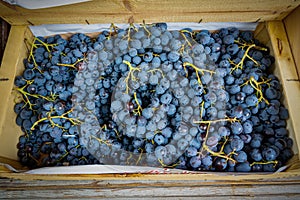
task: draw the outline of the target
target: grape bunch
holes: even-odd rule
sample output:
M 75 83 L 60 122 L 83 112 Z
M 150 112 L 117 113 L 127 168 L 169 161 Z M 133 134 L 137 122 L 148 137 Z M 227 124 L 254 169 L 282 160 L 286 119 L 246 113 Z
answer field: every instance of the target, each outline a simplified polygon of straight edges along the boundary
M 89 46 L 92 45 L 90 38 L 82 34 L 75 34 L 67 41 L 58 35 L 53 37 L 44 38 L 38 37 L 33 40 L 28 59 L 24 60 L 25 69 L 22 75 L 15 78 L 16 90 L 20 93 L 19 102 L 15 105 L 14 110 L 17 115 L 16 122 L 21 128 L 24 133 L 19 139 L 17 146 L 18 150 L 18 156 L 22 164 L 32 168 L 44 166 L 63 165 L 93 164 L 99 163 L 82 144 L 79 138 L 78 126 L 81 121 L 73 117 L 73 103 L 74 99 L 73 94 L 76 86 L 74 80 L 77 72 L 81 70 L 83 58 L 86 53 Z
M 32 167 L 63 165 L 98 164 L 142 165 L 193 170 L 226 171 L 248 172 L 253 171 L 274 171 L 285 164 L 293 155 L 292 147 L 293 143 L 286 128 L 288 112 L 281 102 L 282 94 L 279 79 L 269 72 L 274 61 L 273 57 L 269 55 L 269 50 L 253 38 L 252 32 L 246 31 L 242 32 L 235 28 L 226 28 L 212 33 L 206 30 L 194 31 L 189 28 L 176 31 L 169 31 L 165 23 L 136 26 L 132 24 L 126 29 L 121 29 L 112 24 L 109 31 L 104 31 L 93 39 L 83 34 L 73 34 L 68 41 L 59 36 L 44 38 L 36 37 L 31 46 L 28 59 L 24 62 L 26 68 L 22 76 L 17 76 L 15 80 L 16 90 L 21 94 L 20 103 L 15 104 L 16 122 L 25 134 L 19 138 L 18 155 L 22 164 Z
M 200 119 L 199 101 L 203 90 L 202 83 L 195 79 L 195 74 L 192 82 L 180 73 L 188 76 L 187 66 L 185 72 L 182 66 L 183 62 L 180 58 L 180 51 L 187 49 L 183 46 L 189 39 L 178 31 L 175 33 L 167 31 L 164 27 L 158 26 L 134 28 L 133 34 L 128 30 L 119 32 L 104 42 L 104 47 L 109 46 L 109 48 L 104 48 L 95 49 L 87 55 L 87 66 L 96 66 L 91 70 L 78 72 L 77 76 L 84 87 L 78 93 L 82 98 L 77 102 L 80 106 L 74 106 L 75 116 L 84 121 L 80 126 L 81 134 L 87 148 L 101 163 L 112 164 L 160 166 L 172 164 L 185 150 L 194 136 L 189 134 L 190 128 L 197 129 L 193 121 Z M 98 99 L 102 102 L 102 90 L 106 93 L 110 101 L 104 101 L 110 109 L 107 116 L 111 120 L 91 121 L 92 117 L 79 118 L 81 116 L 88 116 L 93 115 L 101 120 L 103 115 L 101 111 L 105 105 L 95 104 L 90 106 L 91 99 Z M 100 75 L 91 81 L 98 84 L 90 84 L 91 76 L 81 81 L 82 75 L 95 73 L 95 69 Z M 194 54 L 206 60 L 204 49 Z M 201 69 L 186 60 L 185 64 L 191 66 L 204 73 L 205 69 Z M 80 95 L 88 91 L 89 95 Z M 109 60 L 109 66 L 105 67 L 107 62 Z M 167 36 L 164 40 L 161 35 Z M 172 34 L 176 35 L 175 41 Z M 162 42 L 163 46 L 157 46 Z M 147 48 L 141 48 L 142 44 Z M 172 137 L 173 132 L 177 136 Z M 110 53 L 109 49 L 115 50 Z M 168 41 L 173 38 L 173 42 Z M 82 109 L 83 104 L 86 109 Z M 106 56 L 112 53 L 112 56 Z

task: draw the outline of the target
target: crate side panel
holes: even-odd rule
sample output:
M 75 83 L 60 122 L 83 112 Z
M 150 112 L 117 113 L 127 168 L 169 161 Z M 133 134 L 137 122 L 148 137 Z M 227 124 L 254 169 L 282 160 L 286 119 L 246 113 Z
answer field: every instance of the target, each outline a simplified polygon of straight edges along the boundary
M 43 181 L 39 181 L 37 186 L 36 182 L 21 181 L 15 180 L 14 181 L 4 180 L 0 187 L 3 197 L 11 199 L 28 198 L 30 199 L 34 197 L 40 199 L 44 197 L 51 198 L 73 198 L 77 199 L 82 198 L 97 199 L 95 198 L 112 199 L 129 199 L 133 198 L 152 199 L 179 199 L 187 199 L 198 199 L 202 197 L 206 199 L 254 199 L 258 198 L 263 199 L 300 199 L 300 193 L 298 189 L 300 185 L 299 181 L 285 181 L 284 183 L 268 182 L 262 184 L 254 182 L 250 184 L 249 183 L 231 184 L 227 182 L 208 182 L 195 181 L 183 182 L 179 180 L 170 182 L 164 181 L 151 181 L 145 182 L 139 181 L 127 183 L 123 181 L 118 182 L 71 181 L 64 182 L 55 181 L 49 182 Z M 8 189 L 4 188 L 7 186 L 11 187 Z
M 254 33 L 255 38 L 259 40 L 260 42 L 270 48 L 270 55 L 274 56 L 276 61 L 278 59 L 281 59 L 275 56 L 277 56 L 274 52 L 273 48 L 272 47 L 272 43 L 270 39 L 269 33 L 266 27 L 266 23 L 260 23 L 257 27 Z M 287 129 L 289 130 L 289 134 L 293 141 L 297 141 L 296 138 L 296 134 L 293 126 L 294 124 L 290 117 L 287 121 Z M 274 75 L 276 75 L 282 84 L 284 80 L 284 78 L 280 72 L 280 66 L 278 66 L 278 62 L 275 62 L 274 64 L 273 71 Z M 284 105 L 284 106 L 288 108 L 288 102 L 289 98 L 287 98 L 284 94 L 282 98 L 283 99 L 281 99 Z M 293 151 L 297 154 L 299 152 L 296 143 L 293 147 Z M 293 160 L 289 163 L 296 164 L 300 160 L 298 159 L 290 159 Z
M 284 22 L 286 30 L 290 44 L 294 59 L 295 62 L 297 67 L 298 77 L 299 79 L 300 67 L 300 28 L 299 24 L 300 14 L 300 5 L 298 8 L 294 10 L 291 14 L 284 19 Z
M 230 0 L 226 1 L 220 0 L 213 1 L 207 0 L 200 1 L 196 0 L 187 1 L 177 0 L 168 0 L 164 1 L 154 0 L 124 0 L 122 1 L 118 0 L 114 1 L 106 0 L 94 0 L 94 1 L 52 8 L 32 10 L 25 9 L 17 6 L 7 6 L 7 4 L 1 2 L 3 11 L 0 15 L 9 22 L 15 24 L 32 24 L 36 25 L 40 24 L 67 23 L 108 23 L 112 22 L 119 23 L 126 23 L 129 21 L 134 21 L 140 23 L 144 20 L 149 23 L 150 22 L 166 21 L 169 22 L 182 22 L 186 21 L 197 22 L 202 20 L 203 22 L 210 21 L 241 21 L 248 22 L 281 19 L 286 16 L 289 12 L 300 4 L 300 0 L 267 0 L 263 1 L 259 0 L 248 1 L 236 0 Z M 8 7 L 6 11 L 3 7 Z
M 280 76 L 285 98 L 286 98 L 287 108 L 289 109 L 290 119 L 293 126 L 295 141 L 294 141 L 297 146 L 299 151 L 300 145 L 300 120 L 299 122 L 300 116 L 300 84 L 298 80 L 297 70 L 294 61 L 285 30 L 284 25 L 281 21 L 274 21 L 270 22 L 267 22 L 266 26 L 269 33 L 271 43 L 273 48 L 272 49 L 274 53 L 276 60 L 276 66 L 275 72 L 279 74 Z
M 0 113 L 0 151 L 0 155 L 8 158 L 17 159 L 17 150 L 16 145 L 18 141 L 18 136 L 22 134 L 21 128 L 15 124 L 16 115 L 13 110 L 14 105 L 17 100 L 16 97 L 16 92 L 17 91 L 13 90 L 14 84 L 14 79 L 16 75 L 20 75 L 24 69 L 23 64 L 23 59 L 27 57 L 27 48 L 24 40 L 30 33 L 29 29 L 25 26 L 12 26 L 1 66 L 0 71 L 1 76 L 9 78 L 9 81 L 1 82 L 0 109 L 4 111 Z

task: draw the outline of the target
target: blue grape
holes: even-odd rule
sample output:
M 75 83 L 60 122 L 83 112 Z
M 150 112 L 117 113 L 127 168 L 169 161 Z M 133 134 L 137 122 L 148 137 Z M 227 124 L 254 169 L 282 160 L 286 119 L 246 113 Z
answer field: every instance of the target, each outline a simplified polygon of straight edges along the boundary
M 196 169 L 200 167 L 201 165 L 201 158 L 198 156 L 194 156 L 190 159 L 189 164 L 190 164 L 192 168 Z
M 241 162 L 243 163 L 238 163 L 235 168 L 237 172 L 247 172 L 251 171 L 251 167 L 249 163 L 250 162 Z

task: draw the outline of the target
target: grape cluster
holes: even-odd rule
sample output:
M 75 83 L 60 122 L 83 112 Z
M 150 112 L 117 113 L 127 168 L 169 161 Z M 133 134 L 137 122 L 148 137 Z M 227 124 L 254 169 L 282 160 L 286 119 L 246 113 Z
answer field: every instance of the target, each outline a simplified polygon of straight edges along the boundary
M 56 165 L 71 165 L 96 163 L 111 164 L 158 166 L 194 170 L 233 171 L 245 172 L 252 171 L 274 171 L 287 162 L 293 155 L 292 147 L 293 143 L 286 128 L 287 110 L 281 103 L 282 93 L 279 80 L 269 72 L 274 59 L 266 48 L 254 39 L 251 32 L 241 32 L 235 28 L 222 29 L 213 33 L 205 30 L 195 31 L 188 28 L 177 31 L 169 31 L 165 23 L 147 25 L 143 24 L 137 27 L 130 23 L 129 29 L 120 29 L 112 24 L 110 31 L 105 31 L 93 39 L 83 34 L 75 34 L 67 41 L 59 36 L 44 38 L 37 37 L 33 41 L 23 74 L 15 79 L 16 90 L 21 93 L 21 101 L 14 106 L 17 114 L 16 124 L 20 125 L 25 134 L 19 138 L 18 155 L 23 164 L 32 167 Z
M 18 153 L 21 163 L 32 168 L 43 166 L 89 164 L 99 163 L 99 161 L 92 156 L 79 139 L 79 133 L 77 127 L 81 121 L 73 117 L 73 94 L 76 87 L 74 81 L 76 75 L 81 69 L 83 59 L 88 49 L 92 44 L 90 38 L 82 34 L 75 34 L 68 41 L 59 36 L 44 38 L 38 37 L 33 40 L 28 59 L 24 60 L 25 69 L 22 75 L 15 78 L 16 89 L 21 95 L 19 96 L 20 102 L 15 105 L 14 110 L 17 115 L 16 122 L 21 128 L 24 133 L 19 139 L 19 143 L 17 145 Z

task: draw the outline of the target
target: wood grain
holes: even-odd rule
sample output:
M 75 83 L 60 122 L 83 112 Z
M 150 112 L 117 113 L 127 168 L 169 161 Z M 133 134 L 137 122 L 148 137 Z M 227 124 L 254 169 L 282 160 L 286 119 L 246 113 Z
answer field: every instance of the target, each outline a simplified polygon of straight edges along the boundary
M 90 181 L 86 180 L 74 181 L 26 181 L 3 179 L 0 182 L 0 187 L 1 197 L 13 199 L 20 198 L 24 199 L 31 198 L 73 198 L 94 198 L 133 199 L 141 198 L 151 199 L 149 198 L 162 199 L 181 198 L 183 199 L 192 197 L 195 198 L 203 197 L 213 199 L 227 199 L 231 198 L 246 199 L 250 198 L 255 199 L 259 198 L 268 199 L 273 198 L 296 199 L 300 197 L 300 180 L 289 180 L 289 179 L 265 182 L 258 181 L 256 182 L 235 182 L 199 180 L 188 181 L 174 180 L 169 181 L 164 179 L 158 180 L 126 180 Z
M 128 23 L 128 19 L 133 19 L 135 23 L 140 23 L 144 20 L 148 23 L 165 21 L 166 22 L 198 22 L 219 21 L 226 22 L 230 21 L 249 22 L 273 20 L 283 19 L 288 13 L 300 4 L 300 0 L 254 0 L 250 1 L 240 0 L 230 0 L 226 1 L 220 0 L 213 1 L 207 0 L 192 0 L 188 1 L 176 0 L 167 0 L 163 1 L 155 0 L 94 0 L 94 1 L 52 8 L 29 10 L 16 6 L 8 6 L 5 2 L 0 1 L 0 16 L 10 23 L 15 25 L 28 24 L 34 25 L 45 24 L 68 23 L 77 23 L 81 24 L 92 23 Z
M 7 46 L 5 51 L 0 69 L 0 77 L 2 78 L 6 78 L 9 80 L 5 81 L 1 81 L 0 84 L 1 91 L 0 100 L 0 129 L 2 129 L 6 116 L 6 112 L 9 99 L 13 87 L 14 79 L 14 78 L 16 74 L 16 67 L 18 64 L 19 60 L 23 58 L 20 53 L 22 51 L 22 47 L 24 43 L 24 35 L 26 28 L 26 26 L 12 26 L 10 34 L 7 42 Z M 2 136 L 3 131 L 1 131 L 0 136 Z M 2 148 L 1 146 L 0 149 Z
M 300 14 L 300 6 L 296 9 L 289 15 L 284 19 L 284 22 L 290 45 L 293 55 L 293 57 L 297 67 L 298 80 L 299 80 L 300 74 L 300 28 L 299 24 Z
M 7 43 L 7 47 L 4 53 L 3 59 L 1 64 L 0 73 L 0 77 L 5 77 L 9 80 L 0 82 L 0 89 L 1 93 L 0 98 L 0 138 L 1 136 L 0 145 L 0 156 L 17 159 L 17 150 L 16 146 L 18 141 L 18 137 L 23 134 L 20 128 L 16 125 L 15 121 L 16 115 L 13 110 L 14 105 L 16 101 L 16 91 L 13 90 L 14 84 L 14 79 L 16 75 L 20 75 L 24 69 L 23 59 L 28 56 L 28 50 L 25 42 L 25 38 L 29 39 L 30 42 L 32 35 L 27 26 L 12 26 L 9 37 Z
M 300 112 L 299 114 L 300 108 L 300 84 L 296 66 L 294 62 L 288 39 L 285 30 L 284 24 L 279 21 L 273 21 L 267 23 L 267 29 L 269 33 L 271 43 L 273 48 L 272 49 L 274 53 L 276 60 L 276 65 L 277 65 L 276 69 L 280 75 L 283 88 L 284 95 L 286 99 L 288 110 L 289 108 L 290 120 L 292 121 L 293 127 L 294 136 L 296 140 L 295 144 L 300 150 Z

